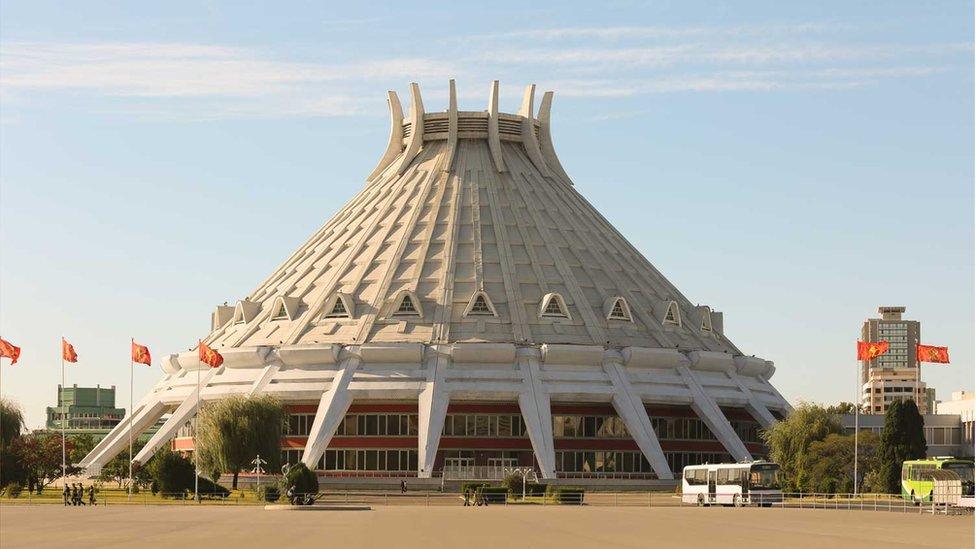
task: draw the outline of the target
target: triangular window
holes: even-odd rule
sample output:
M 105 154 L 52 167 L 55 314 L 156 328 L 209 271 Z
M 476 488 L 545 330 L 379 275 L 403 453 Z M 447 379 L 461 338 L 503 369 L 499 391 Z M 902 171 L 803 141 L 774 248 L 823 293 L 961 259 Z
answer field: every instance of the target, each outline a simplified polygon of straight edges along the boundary
M 664 320 L 664 324 L 680 325 L 680 313 L 676 302 L 671 301 L 668 305 Z
M 469 303 L 464 315 L 465 316 L 496 316 L 496 312 L 490 300 L 484 292 L 477 292 Z
M 403 297 L 394 313 L 394 316 L 418 316 L 419 312 L 412 299 L 409 294 L 405 294 Z
M 233 324 L 236 325 L 245 324 L 245 320 L 244 318 L 243 311 L 240 305 L 238 305 L 235 312 L 233 319 Z
M 281 320 L 288 319 L 288 313 L 285 306 L 284 301 L 280 302 L 278 310 L 272 318 L 272 320 Z
M 559 318 L 569 318 L 565 305 L 560 295 L 555 293 L 549 293 L 543 299 L 543 303 L 540 317 Z
M 702 320 L 700 328 L 704 332 L 712 333 L 711 313 L 708 308 L 704 308 L 702 314 Z
M 632 321 L 629 308 L 623 298 L 618 298 L 613 301 L 611 309 L 607 317 L 610 320 L 615 320 Z
M 342 299 L 337 296 L 331 308 L 325 315 L 326 318 L 347 318 L 350 316 L 348 311 Z

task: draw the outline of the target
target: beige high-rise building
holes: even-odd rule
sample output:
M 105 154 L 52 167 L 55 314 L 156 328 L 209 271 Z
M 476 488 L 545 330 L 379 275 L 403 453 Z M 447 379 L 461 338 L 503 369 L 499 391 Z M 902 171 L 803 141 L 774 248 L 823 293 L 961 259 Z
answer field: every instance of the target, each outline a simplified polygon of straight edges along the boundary
M 926 384 L 920 380 L 920 371 L 915 352 L 916 345 L 920 339 L 920 322 L 903 318 L 906 308 L 902 306 L 882 306 L 877 309 L 882 317 L 868 319 L 863 323 L 860 340 L 870 342 L 887 341 L 891 344 L 888 352 L 875 359 L 861 362 L 861 396 L 862 412 L 869 414 L 884 414 L 894 401 L 917 399 L 917 405 L 924 414 L 926 410 Z

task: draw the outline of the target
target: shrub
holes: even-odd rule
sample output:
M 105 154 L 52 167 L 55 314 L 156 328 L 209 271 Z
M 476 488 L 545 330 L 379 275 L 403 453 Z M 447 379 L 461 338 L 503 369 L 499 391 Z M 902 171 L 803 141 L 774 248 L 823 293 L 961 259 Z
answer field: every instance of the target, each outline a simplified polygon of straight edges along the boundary
M 509 494 L 522 494 L 523 477 L 521 475 L 510 473 L 503 478 L 502 485 L 507 488 Z
M 581 487 L 555 487 L 550 485 L 547 492 L 550 495 L 560 504 L 573 504 L 582 505 L 584 498 L 584 489 Z
M 198 484 L 200 497 L 215 498 L 219 498 L 221 499 L 226 498 L 230 495 L 230 491 L 226 488 L 204 477 L 198 477 Z
M 467 490 L 474 494 L 479 488 L 490 486 L 486 483 L 482 482 L 465 482 L 467 483 L 462 483 L 460 489 L 461 493 L 465 493 Z
M 259 499 L 269 502 L 275 502 L 279 500 L 281 495 L 280 491 L 275 485 L 263 485 L 258 488 L 257 493 Z
M 159 484 L 157 480 L 153 479 L 150 485 L 150 489 L 151 493 L 155 496 L 159 493 Z
M 11 482 L 6 488 L 6 495 L 11 498 L 18 498 L 23 490 L 23 485 L 19 482 Z
M 173 496 L 180 497 L 188 490 L 192 490 L 194 486 L 194 469 L 193 464 L 178 454 L 168 449 L 164 448 L 155 455 L 152 462 L 152 475 L 158 487 L 158 491 L 165 497 Z
M 486 503 L 506 503 L 508 493 L 509 492 L 508 487 L 504 486 L 483 486 L 477 490 L 477 493 L 481 495 Z
M 548 485 L 543 483 L 526 483 L 526 496 L 543 496 L 547 493 Z
M 303 463 L 299 462 L 289 468 L 285 480 L 285 485 L 286 489 L 293 488 L 295 494 L 317 494 L 319 490 L 318 476 Z

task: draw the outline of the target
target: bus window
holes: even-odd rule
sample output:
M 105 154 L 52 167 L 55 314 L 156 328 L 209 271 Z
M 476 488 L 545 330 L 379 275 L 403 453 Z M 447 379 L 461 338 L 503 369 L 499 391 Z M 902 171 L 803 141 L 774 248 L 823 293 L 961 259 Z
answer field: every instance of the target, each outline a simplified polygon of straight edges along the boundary
M 756 465 L 751 468 L 749 481 L 751 490 L 775 490 L 780 489 L 779 466 L 774 464 L 765 464 L 763 465 Z
M 729 469 L 721 469 L 717 471 L 717 484 L 724 485 L 729 484 Z
M 902 481 L 909 480 L 910 477 L 911 465 L 904 463 L 903 465 L 901 477 Z

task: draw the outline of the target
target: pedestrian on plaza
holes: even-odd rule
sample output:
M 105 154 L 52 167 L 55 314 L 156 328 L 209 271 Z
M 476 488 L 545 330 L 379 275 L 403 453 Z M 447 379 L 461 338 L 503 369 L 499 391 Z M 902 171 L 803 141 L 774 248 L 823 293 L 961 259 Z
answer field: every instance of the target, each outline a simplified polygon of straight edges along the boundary
M 407 485 L 405 480 L 401 480 L 400 486 L 401 490 L 401 493 L 406 493 L 407 491 Z
M 470 506 L 470 488 L 466 487 L 464 491 L 464 506 Z
M 78 506 L 78 491 L 76 483 L 71 483 L 71 502 L 72 506 Z
M 65 482 L 63 489 L 63 501 L 65 506 L 69 506 L 69 498 L 71 493 L 66 483 Z
M 95 490 L 95 488 L 93 484 L 89 486 L 88 491 L 88 499 L 89 505 L 93 505 L 92 506 L 96 505 Z

